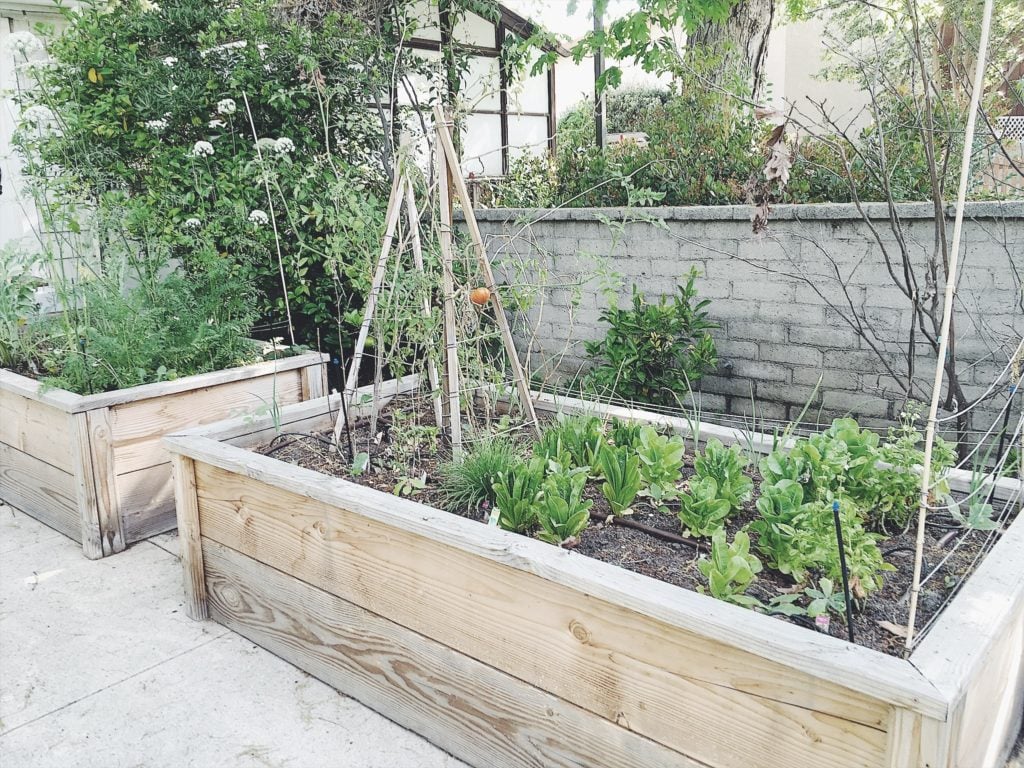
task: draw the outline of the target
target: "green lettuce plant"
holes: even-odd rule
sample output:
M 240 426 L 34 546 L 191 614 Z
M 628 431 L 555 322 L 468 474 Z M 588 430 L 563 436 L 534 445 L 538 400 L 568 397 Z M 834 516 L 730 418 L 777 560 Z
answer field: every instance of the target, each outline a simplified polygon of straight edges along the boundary
M 710 536 L 721 530 L 731 510 L 729 501 L 719 496 L 717 484 L 713 477 L 692 479 L 689 484 L 689 491 L 682 494 L 679 498 L 680 507 L 678 514 L 685 535 Z
M 542 496 L 535 506 L 537 517 L 541 527 L 538 537 L 545 541 L 559 545 L 577 536 L 586 526 L 589 520 L 589 510 L 593 502 L 582 498 L 587 478 L 585 469 L 577 469 L 567 472 L 561 471 L 550 474 L 542 485 Z
M 645 426 L 639 430 L 639 435 L 635 448 L 640 461 L 639 468 L 646 493 L 657 503 L 674 500 L 678 495 L 676 484 L 680 481 L 685 447 L 682 438 L 675 435 L 671 437 L 659 434 L 655 427 Z
M 732 445 L 727 450 L 720 441 L 713 438 L 707 443 L 703 452 L 697 455 L 694 462 L 695 474 L 698 478 L 712 478 L 716 481 L 718 497 L 727 501 L 732 511 L 738 510 L 752 497 L 753 481 L 744 473 L 749 461 L 739 445 Z
M 527 533 L 537 525 L 537 513 L 536 506 L 541 497 L 541 487 L 545 476 L 546 462 L 542 457 L 535 457 L 510 470 L 500 473 L 494 487 L 496 507 L 499 511 L 499 525 L 506 530 L 522 533 Z
M 603 494 L 608 501 L 614 515 L 625 514 L 644 485 L 639 470 L 640 460 L 636 453 L 627 447 L 603 445 L 598 457 L 599 464 L 604 480 L 601 489 Z
M 725 529 L 720 529 L 712 536 L 712 549 L 710 558 L 702 558 L 698 563 L 699 570 L 708 581 L 708 591 L 715 598 L 747 607 L 759 606 L 760 602 L 752 596 L 745 593 L 762 569 L 761 561 L 750 552 L 749 536 L 743 531 L 737 532 L 731 544 L 727 541 Z

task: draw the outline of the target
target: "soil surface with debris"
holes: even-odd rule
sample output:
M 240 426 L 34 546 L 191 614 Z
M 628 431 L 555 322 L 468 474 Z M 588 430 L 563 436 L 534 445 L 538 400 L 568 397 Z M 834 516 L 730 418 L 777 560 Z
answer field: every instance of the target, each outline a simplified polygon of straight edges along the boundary
M 432 444 L 409 447 L 399 434 L 409 422 L 428 427 L 435 425 L 429 399 L 405 396 L 395 399 L 381 411 L 375 423 L 368 418 L 358 420 L 350 430 L 354 451 L 369 453 L 369 470 L 355 474 L 346 452 L 331 449 L 332 431 L 317 433 L 283 433 L 257 450 L 283 461 L 366 485 L 387 493 L 399 493 L 409 479 L 423 480 L 423 488 L 406 488 L 404 494 L 417 501 L 485 524 L 490 510 L 448 509 L 441 486 L 440 469 L 452 456 L 444 435 Z M 638 497 L 630 516 L 615 519 L 597 481 L 589 481 L 584 495 L 593 502 L 590 522 L 573 547 L 576 552 L 687 589 L 699 591 L 707 584 L 697 565 L 710 546 L 708 538 L 700 541 L 701 548 L 665 538 L 681 537 L 681 525 L 670 503 L 664 513 Z M 903 631 L 908 619 L 908 594 L 911 587 L 916 530 L 898 532 L 879 543 L 884 559 L 897 569 L 883 575 L 884 585 L 861 603 L 856 601 L 853 626 L 855 643 L 895 656 L 904 655 Z M 916 625 L 919 634 L 928 626 L 998 538 L 993 532 L 956 530 L 949 526 L 929 525 L 926 533 L 922 574 L 926 576 L 920 595 Z M 781 594 L 794 592 L 794 580 L 765 566 L 747 592 L 764 603 Z M 752 500 L 725 525 L 730 542 L 735 533 L 758 516 Z M 812 631 L 819 631 L 808 617 L 771 614 L 779 620 L 795 623 Z M 833 615 L 827 632 L 847 640 L 847 624 Z M 682 480 L 693 475 L 693 447 L 688 444 Z M 746 471 L 758 488 L 762 478 L 753 466 Z M 750 532 L 755 555 L 756 533 Z M 404 446 L 396 451 L 395 440 Z M 530 445 L 524 433 L 524 446 Z

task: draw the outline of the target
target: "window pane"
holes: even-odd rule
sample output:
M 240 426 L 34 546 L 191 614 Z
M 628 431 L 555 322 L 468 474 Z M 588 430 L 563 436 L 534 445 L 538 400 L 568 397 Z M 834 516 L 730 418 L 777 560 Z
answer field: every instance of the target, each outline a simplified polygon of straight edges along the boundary
M 483 110 L 500 110 L 500 83 L 498 61 L 497 57 L 487 57 L 475 56 L 468 59 L 466 71 L 463 76 L 460 95 L 466 111 Z
M 471 172 L 477 176 L 487 176 L 500 175 L 502 171 L 500 116 L 473 114 L 466 118 L 463 139 L 463 173 L 468 176 Z
M 510 114 L 508 118 L 509 136 L 509 155 L 510 159 L 522 154 L 529 154 L 540 155 L 548 150 L 548 122 L 546 118 L 542 117 L 523 116 Z

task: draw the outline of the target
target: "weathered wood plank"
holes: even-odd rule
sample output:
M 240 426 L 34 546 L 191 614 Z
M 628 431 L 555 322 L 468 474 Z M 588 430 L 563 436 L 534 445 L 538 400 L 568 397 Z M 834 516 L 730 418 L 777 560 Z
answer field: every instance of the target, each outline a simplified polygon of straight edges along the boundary
M 32 516 L 74 540 L 81 540 L 81 521 L 78 509 L 74 477 L 68 473 L 4 443 L 0 443 L 0 499 L 17 508 L 31 511 Z
M 97 493 L 93 464 L 89 425 L 86 411 L 70 415 L 71 430 L 66 438 L 70 447 L 73 463 L 73 476 L 75 483 L 77 504 L 81 523 L 79 540 L 82 542 L 84 555 L 92 560 L 104 557 L 104 551 L 99 519 Z
M 195 466 L 203 535 L 308 582 L 527 682 L 544 686 L 551 693 L 702 762 L 722 767 L 756 764 L 768 768 L 876 765 L 884 758 L 889 707 L 882 702 L 756 656 L 727 647 L 588 594 L 404 530 L 398 520 L 388 525 L 197 462 Z M 744 712 L 744 738 L 738 741 L 730 730 L 720 727 L 738 712 Z M 380 493 L 387 506 L 398 500 Z
M 73 410 L 89 410 L 154 399 L 200 389 L 204 389 L 271 375 L 295 372 L 308 365 L 319 365 L 329 359 L 329 355 L 313 352 L 300 355 L 192 376 L 184 377 L 170 381 L 159 382 L 103 393 L 81 396 Z
M 302 390 L 301 401 L 315 400 L 327 395 L 327 367 L 325 362 L 324 364 L 315 366 L 308 366 L 300 370 L 301 388 Z
M 226 414 L 246 412 L 251 420 L 255 414 L 267 410 L 276 402 L 279 407 L 299 402 L 303 393 L 299 372 L 293 370 L 256 379 L 249 379 L 163 397 L 118 405 L 112 408 L 110 420 L 113 436 L 114 454 L 118 475 L 166 463 L 169 457 L 160 444 L 161 437 L 168 432 L 221 420 Z
M 216 467 L 264 481 L 302 496 L 332 504 L 338 499 L 345 499 L 346 508 L 372 521 L 378 521 L 528 573 L 575 590 L 617 604 L 687 632 L 696 633 L 727 649 L 741 650 L 864 695 L 869 700 L 878 699 L 941 719 L 946 717 L 948 702 L 907 662 L 747 611 L 574 553 L 479 524 L 406 499 L 401 499 L 202 437 L 168 436 L 165 441 L 169 448 Z
M 195 463 L 189 458 L 177 454 L 172 460 L 180 549 L 180 555 L 183 572 L 186 614 L 191 618 L 200 620 L 208 618 L 208 606 L 204 574 L 204 563 L 201 545 L 195 469 Z
M 228 627 L 424 737 L 463 760 L 485 768 L 578 768 L 582 766 L 684 768 L 701 768 L 698 763 L 397 624 L 205 538 L 202 542 L 211 617 Z
M 340 411 L 341 395 L 336 393 L 327 398 L 291 405 L 281 410 L 279 424 L 266 414 L 254 419 L 247 416 L 238 416 L 215 423 L 176 431 L 175 436 L 201 435 L 208 432 L 215 432 L 220 440 L 229 441 L 235 444 L 255 445 L 265 439 L 269 440 L 276 434 L 279 426 L 284 430 L 293 429 L 308 429 L 313 424 L 319 424 L 321 419 L 331 419 L 323 428 L 333 427 Z M 412 375 L 383 382 L 380 391 L 380 404 L 386 404 L 399 395 L 414 391 L 419 385 L 419 375 Z M 370 414 L 371 406 L 361 405 L 349 408 L 350 419 Z M 372 393 L 372 385 L 357 389 L 357 400 Z
M 174 529 L 176 524 L 174 492 L 171 468 L 170 463 L 119 475 L 116 480 L 121 504 L 121 518 L 126 543 L 132 543 Z
M 110 411 L 107 407 L 85 412 L 89 432 L 96 491 L 97 513 L 104 554 L 108 555 L 123 551 L 127 543 L 122 526 L 121 506 L 115 468 L 115 460 L 110 419 Z
M 0 388 L 0 441 L 66 472 L 71 472 L 74 467 L 68 438 L 69 426 L 69 414 L 49 404 Z
M 68 413 L 76 412 L 81 403 L 82 396 L 60 389 L 46 389 L 36 380 L 20 375 L 8 370 L 0 368 L 0 391 L 5 391 L 28 398 Z

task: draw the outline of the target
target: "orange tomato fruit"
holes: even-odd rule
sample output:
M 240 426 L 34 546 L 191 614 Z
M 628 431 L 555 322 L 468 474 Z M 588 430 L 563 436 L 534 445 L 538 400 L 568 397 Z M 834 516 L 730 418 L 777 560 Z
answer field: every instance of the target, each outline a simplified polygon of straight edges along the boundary
M 472 290 L 470 294 L 470 298 L 473 303 L 479 306 L 485 305 L 491 297 L 491 291 L 486 287 L 481 286 Z

